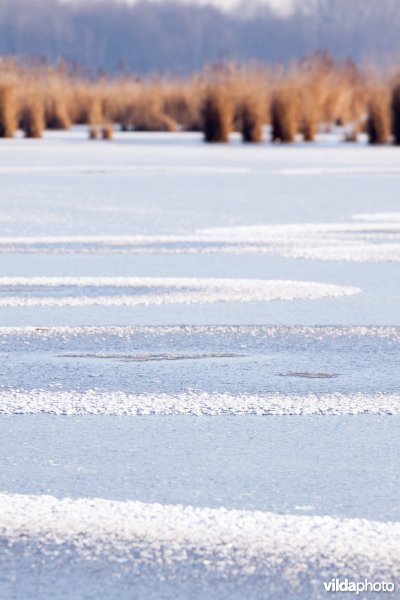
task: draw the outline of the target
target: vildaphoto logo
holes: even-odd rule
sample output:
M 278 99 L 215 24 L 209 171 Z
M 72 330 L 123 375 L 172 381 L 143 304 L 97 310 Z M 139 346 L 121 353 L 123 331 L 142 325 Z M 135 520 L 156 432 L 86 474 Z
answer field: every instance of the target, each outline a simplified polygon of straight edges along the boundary
M 344 579 L 334 578 L 329 582 L 324 582 L 323 584 L 326 592 L 336 593 L 337 592 L 349 592 L 354 593 L 357 595 L 367 592 L 386 592 L 391 593 L 395 591 L 395 585 L 393 582 L 379 581 L 370 581 L 367 579 L 360 581 L 353 581 L 346 578 Z

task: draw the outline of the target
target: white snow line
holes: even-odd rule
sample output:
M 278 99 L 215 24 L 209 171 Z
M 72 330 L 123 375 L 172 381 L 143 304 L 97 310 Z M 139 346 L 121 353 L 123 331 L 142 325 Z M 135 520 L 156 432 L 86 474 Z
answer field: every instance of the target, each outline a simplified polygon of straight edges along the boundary
M 270 416 L 301 415 L 358 415 L 363 414 L 400 415 L 400 393 L 356 394 L 333 393 L 329 394 L 287 395 L 277 393 L 257 395 L 222 393 L 188 392 L 174 395 L 162 393 L 141 394 L 137 395 L 123 392 L 103 392 L 92 390 L 86 392 L 66 391 L 3 389 L 0 393 L 0 414 L 6 415 L 15 414 L 93 415 L 134 416 L 159 415 L 187 415 L 191 416 L 248 415 Z
M 253 337 L 303 336 L 315 336 L 319 338 L 338 338 L 355 336 L 364 337 L 391 338 L 396 339 L 400 338 L 400 327 L 392 326 L 286 326 L 242 325 L 161 325 L 152 326 L 145 325 L 141 326 L 54 326 L 48 327 L 26 326 L 6 326 L 0 327 L 0 336 L 7 337 L 13 336 L 35 338 L 39 339 L 61 336 L 74 338 L 78 336 L 116 336 L 120 338 L 128 338 L 138 335 L 160 336 L 175 335 L 183 336 L 202 335 L 223 336 L 227 335 L 234 336 L 249 335 Z
M 400 224 L 399 219 L 391 219 L 391 213 L 387 213 L 388 219 L 378 216 L 376 224 L 372 217 L 367 219 L 367 215 L 354 215 L 353 218 L 364 222 L 334 223 L 296 223 L 265 225 L 256 225 L 210 228 L 204 228 L 191 233 L 176 235 L 86 235 L 40 236 L 6 236 L 0 237 L 0 246 L 15 245 L 19 246 L 42 245 L 96 245 L 119 246 L 149 246 L 157 244 L 165 244 L 238 243 L 274 243 L 286 241 L 288 235 L 313 241 L 321 240 L 321 235 L 332 235 L 337 242 L 337 235 L 374 235 L 386 235 L 392 233 L 400 233 Z
M 366 577 L 383 576 L 395 579 L 400 575 L 400 523 L 371 521 L 364 519 L 343 519 L 326 516 L 308 516 L 282 515 L 269 512 L 214 508 L 196 508 L 191 506 L 151 504 L 135 501 L 122 502 L 100 499 L 57 499 L 51 496 L 38 496 L 0 493 L 0 534 L 7 550 L 0 555 L 0 563 L 14 553 L 18 556 L 20 565 L 27 561 L 33 563 L 36 555 L 44 554 L 46 567 L 66 561 L 80 560 L 85 569 L 96 568 L 96 563 L 105 559 L 104 569 L 129 568 L 131 573 L 149 566 L 161 577 L 175 574 L 180 564 L 185 567 L 187 575 L 196 576 L 196 567 L 202 569 L 202 575 L 215 572 L 247 582 L 249 577 L 271 579 L 277 583 L 285 581 L 298 586 L 304 576 L 309 583 L 316 574 L 330 579 L 336 572 Z
M 161 175 L 178 174 L 244 174 L 250 173 L 250 169 L 243 167 L 219 166 L 206 166 L 190 165 L 186 166 L 164 165 L 150 164 L 152 165 L 55 165 L 51 167 L 43 166 L 18 166 L 0 167 L 0 175 L 28 174 L 44 174 L 48 175 L 67 174 L 91 174 L 95 175 L 120 173 L 127 174 L 157 174 Z
M 298 258 L 319 260 L 332 261 L 361 262 L 400 262 L 400 243 L 382 244 L 353 244 L 344 243 L 334 246 L 324 246 L 294 247 L 282 251 L 281 254 L 288 258 Z
M 400 212 L 382 212 L 380 213 L 361 213 L 355 214 L 351 217 L 356 220 L 381 223 L 381 222 L 392 223 L 392 224 L 400 222 Z
M 264 225 L 212 228 L 204 229 L 184 235 L 79 236 L 7 237 L 0 238 L 0 253 L 75 253 L 94 254 L 99 253 L 144 254 L 271 254 L 283 256 L 287 258 L 299 258 L 323 260 L 336 260 L 354 262 L 400 261 L 400 220 L 394 219 L 384 220 L 384 212 L 376 222 L 372 219 L 360 219 L 362 222 L 338 223 L 313 223 Z
M 72 277 L 0 277 L 0 287 L 26 287 L 55 287 L 72 286 L 81 288 L 86 287 L 124 287 L 172 288 L 177 289 L 193 288 L 205 290 L 210 288 L 217 289 L 232 289 L 244 291 L 255 289 L 259 290 L 275 288 L 324 289 L 339 290 L 344 289 L 340 286 L 304 281 L 281 280 L 244 279 L 236 278 L 202 278 L 148 277 Z
M 400 175 L 400 168 L 395 166 L 390 167 L 374 167 L 370 166 L 366 167 L 358 166 L 350 166 L 348 167 L 305 167 L 287 168 L 275 170 L 274 173 L 284 175 L 296 176 L 319 175 L 334 175 L 339 174 L 350 175 L 354 174 L 369 175 Z
M 285 237 L 289 235 L 298 238 L 311 238 L 312 241 L 322 240 L 321 236 L 332 235 L 336 241 L 338 235 L 356 235 L 373 234 L 374 238 L 377 234 L 386 234 L 394 232 L 400 233 L 400 222 L 383 221 L 376 222 L 372 222 L 326 223 L 295 223 L 264 225 L 256 225 L 236 226 L 212 228 L 205 228 L 197 232 L 201 239 L 208 239 L 223 242 L 259 242 L 261 243 L 283 241 Z
M 109 306 L 122 306 L 237 302 L 262 302 L 274 300 L 313 299 L 347 296 L 361 292 L 359 288 L 303 281 L 242 279 L 218 279 L 127 277 L 31 277 L 2 277 L 0 281 L 0 306 L 92 306 L 96 305 Z M 53 296 L 36 295 L 41 288 L 52 288 L 60 292 L 74 288 L 73 295 L 69 294 Z M 80 293 L 83 288 L 103 289 L 103 295 L 85 295 Z M 104 295 L 104 288 L 125 288 L 124 293 Z M 17 288 L 28 288 L 29 295 L 25 295 Z M 126 293 L 130 288 L 137 289 L 137 293 Z
M 64 236 L 8 236 L 0 237 L 0 245 L 21 245 L 56 244 L 93 244 L 122 245 L 129 245 L 152 244 L 162 242 L 186 242 L 192 240 L 192 236 L 188 235 L 120 235 L 116 236 L 110 235 L 70 235 Z

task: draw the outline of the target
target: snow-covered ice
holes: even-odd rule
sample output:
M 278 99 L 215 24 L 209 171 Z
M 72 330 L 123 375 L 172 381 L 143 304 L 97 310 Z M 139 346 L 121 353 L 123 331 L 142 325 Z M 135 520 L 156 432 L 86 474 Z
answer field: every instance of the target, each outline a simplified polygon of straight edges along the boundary
M 235 135 L 229 145 L 205 146 L 198 134 L 117 133 L 112 143 L 89 142 L 82 128 L 46 134 L 44 140 L 3 140 L 0 152 L 0 598 L 20 600 L 143 599 L 210 600 L 310 600 L 326 597 L 322 583 L 337 577 L 400 580 L 399 418 L 400 277 L 399 149 L 339 143 L 336 134 L 322 136 L 316 144 L 242 146 Z
M 87 414 L 122 415 L 249 415 L 310 415 L 377 414 L 400 415 L 400 394 L 380 394 L 372 395 L 355 394 L 287 395 L 275 394 L 254 396 L 241 394 L 235 395 L 227 393 L 185 393 L 173 396 L 161 393 L 136 395 L 119 392 L 105 392 L 89 391 L 83 394 L 73 390 L 66 392 L 55 391 L 51 392 L 38 389 L 26 391 L 20 390 L 0 392 L 0 414 L 36 414 L 45 413 L 57 415 L 83 415 Z M 318 374 L 303 373 L 299 376 L 318 377 Z
M 345 260 L 350 262 L 387 261 L 400 261 L 400 229 L 398 213 L 377 213 L 376 221 L 373 214 L 352 215 L 359 223 L 319 223 L 260 225 L 201 229 L 185 235 L 88 236 L 69 236 L 5 237 L 0 240 L 0 253 L 121 253 L 144 254 L 265 254 L 279 255 L 290 258 L 306 258 L 328 260 Z
M 29 595 L 38 586 L 33 580 L 44 562 L 51 570 L 73 572 L 77 567 L 84 572 L 91 582 L 83 592 L 78 578 L 78 592 L 98 597 L 100 585 L 106 582 L 106 589 L 114 581 L 114 592 L 119 593 L 125 582 L 134 581 L 143 594 L 150 580 L 166 581 L 167 598 L 174 598 L 174 590 L 201 598 L 229 593 L 229 597 L 243 598 L 243 594 L 250 598 L 324 597 L 324 590 L 317 584 L 321 575 L 328 580 L 339 574 L 356 579 L 361 571 L 370 579 L 396 581 L 399 576 L 400 523 L 388 524 L 358 519 L 342 520 L 329 517 L 307 517 L 221 509 L 210 509 L 131 502 L 120 503 L 100 499 L 58 500 L 50 496 L 26 496 L 0 494 L 0 532 L 8 547 L 0 558 L 0 564 L 6 571 L 5 586 L 13 576 L 18 578 L 14 587 Z M 31 564 L 22 567 L 25 578 L 21 585 L 18 575 L 21 567 L 16 564 L 22 539 L 32 554 Z M 147 590 L 150 598 L 158 597 L 153 590 Z
M 283 280 L 224 279 L 176 278 L 157 278 L 89 277 L 41 278 L 8 278 L 0 278 L 0 306 L 121 306 L 210 303 L 219 302 L 264 302 L 273 300 L 317 299 L 327 297 L 337 297 L 355 294 L 359 292 L 358 288 L 311 282 Z M 43 288 L 52 292 L 54 296 L 38 295 Z M 91 288 L 95 288 L 95 293 L 89 294 Z

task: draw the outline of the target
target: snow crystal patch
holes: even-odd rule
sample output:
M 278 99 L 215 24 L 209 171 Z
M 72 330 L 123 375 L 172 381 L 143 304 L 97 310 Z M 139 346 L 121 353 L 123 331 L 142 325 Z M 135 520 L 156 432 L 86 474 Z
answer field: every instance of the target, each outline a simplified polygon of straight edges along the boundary
M 217 239 L 220 244 L 227 244 L 220 247 L 220 252 L 243 253 L 264 253 L 277 254 L 287 258 L 296 258 L 356 262 L 365 262 L 400 261 L 400 219 L 386 220 L 382 218 L 375 221 L 371 219 L 361 223 L 329 223 L 274 225 L 218 228 L 201 230 L 202 235 Z
M 374 261 L 400 261 L 400 219 L 391 217 L 399 213 L 378 213 L 376 221 L 372 215 L 354 215 L 354 219 L 361 222 L 339 223 L 312 223 L 238 226 L 201 229 L 184 235 L 91 236 L 0 237 L 0 253 L 89 253 L 178 254 L 245 254 L 250 253 L 275 254 L 290 258 L 305 258 L 312 259 L 369 262 Z
M 335 298 L 360 293 L 359 288 L 303 281 L 278 280 L 236 279 L 162 278 L 142 277 L 34 277 L 30 278 L 20 277 L 2 277 L 0 281 L 0 306 L 91 306 L 95 305 L 116 306 L 214 303 L 219 302 L 262 302 L 274 300 L 315 299 L 331 297 Z M 43 290 L 51 289 L 57 294 L 53 296 L 43 295 Z M 81 293 L 86 289 L 86 294 Z
M 365 243 L 361 245 L 351 244 L 338 244 L 334 246 L 316 246 L 291 248 L 282 252 L 283 256 L 290 258 L 298 258 L 319 260 L 332 261 L 361 262 L 400 262 L 400 243 L 384 244 L 371 244 Z
M 247 587 L 251 597 L 271 598 L 325 597 L 321 581 L 340 576 L 398 579 L 400 575 L 400 522 L 389 523 L 359 519 L 342 519 L 325 516 L 282 515 L 268 512 L 215 508 L 200 508 L 178 505 L 148 504 L 136 501 L 123 502 L 100 499 L 57 499 L 51 496 L 36 496 L 1 493 L 0 498 L 0 533 L 5 545 L 0 557 L 0 565 L 15 557 L 19 562 L 19 568 L 25 570 L 25 561 L 31 565 L 39 563 L 41 573 L 79 562 L 82 568 L 109 576 L 146 578 L 150 574 L 161 582 L 184 578 L 192 582 L 198 577 L 204 586 L 219 578 L 227 586 L 232 583 L 244 591 Z
M 338 223 L 316 223 L 261 225 L 212 228 L 203 229 L 184 235 L 91 236 L 4 237 L 0 239 L 0 252 L 57 253 L 125 253 L 148 254 L 232 254 L 263 253 L 276 254 L 289 258 L 369 262 L 376 261 L 400 261 L 400 222 L 395 213 L 377 213 L 377 219 L 372 215 L 354 215 L 354 219 L 362 222 Z
M 0 391 L 0 414 L 6 415 L 15 414 L 93 415 L 135 416 L 154 415 L 187 415 L 191 416 L 210 415 L 258 415 L 262 416 L 307 415 L 354 415 L 361 414 L 400 415 L 400 394 L 381 393 L 368 395 L 363 393 L 351 394 L 334 393 L 330 394 L 287 395 L 276 393 L 261 395 L 199 392 L 187 392 L 173 395 L 162 393 L 142 394 L 136 395 L 123 392 L 101 392 L 93 389 L 87 392 L 69 391 L 50 391 L 42 389 L 30 390 L 9 389 Z
M 288 236 L 293 236 L 296 238 L 305 238 L 313 240 L 322 239 L 321 236 L 331 236 L 336 240 L 338 236 L 343 237 L 358 235 L 374 237 L 381 235 L 382 236 L 389 234 L 400 234 L 400 223 L 381 222 L 377 223 L 372 222 L 362 223 L 349 222 L 351 223 L 303 223 L 264 225 L 255 225 L 209 228 L 199 230 L 199 235 L 223 242 L 258 242 L 265 243 L 271 240 L 276 241 L 282 241 Z
M 298 336 L 313 337 L 319 340 L 324 338 L 363 337 L 390 339 L 396 341 L 400 340 L 400 327 L 392 326 L 277 326 L 252 325 L 143 325 L 137 326 L 58 326 L 47 327 L 27 326 L 6 326 L 0 327 L 0 335 L 5 337 L 14 336 L 22 339 L 38 340 L 61 337 L 63 341 L 81 336 L 95 336 L 101 339 L 111 336 L 123 339 L 133 338 L 137 335 L 163 337 L 169 336 L 188 337 L 199 335 L 204 335 L 213 338 L 226 335 L 239 336 L 245 335 L 255 339 L 274 338 L 281 336 Z

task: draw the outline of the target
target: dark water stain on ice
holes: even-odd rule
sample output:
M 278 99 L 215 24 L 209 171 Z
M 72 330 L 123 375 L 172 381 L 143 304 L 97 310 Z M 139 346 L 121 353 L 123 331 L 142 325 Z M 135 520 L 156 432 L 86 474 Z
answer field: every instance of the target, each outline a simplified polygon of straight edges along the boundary
M 335 373 L 321 372 L 288 372 L 278 374 L 283 377 L 297 377 L 301 378 L 320 379 L 328 379 L 335 378 L 340 375 Z

